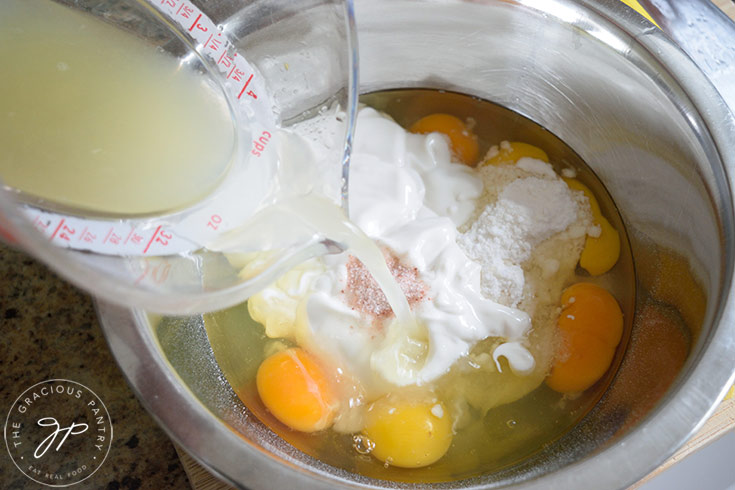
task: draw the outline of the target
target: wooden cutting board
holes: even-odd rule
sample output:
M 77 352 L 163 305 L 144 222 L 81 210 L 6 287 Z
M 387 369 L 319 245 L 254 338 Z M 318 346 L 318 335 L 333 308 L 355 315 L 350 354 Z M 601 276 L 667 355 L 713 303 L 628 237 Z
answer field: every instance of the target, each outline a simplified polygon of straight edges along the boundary
M 724 12 L 732 19 L 735 19 L 735 2 L 728 0 L 713 0 L 713 4 L 714 3 Z
M 730 430 L 735 429 L 735 387 L 732 388 L 728 396 L 731 398 L 725 400 L 700 430 L 677 452 L 661 466 L 629 489 L 633 490 L 690 454 L 718 438 Z M 235 490 L 234 488 L 224 483 L 212 475 L 183 450 L 176 446 L 180 459 L 191 484 L 193 490 Z M 735 2 L 728 0 L 713 0 L 730 18 L 735 19 Z

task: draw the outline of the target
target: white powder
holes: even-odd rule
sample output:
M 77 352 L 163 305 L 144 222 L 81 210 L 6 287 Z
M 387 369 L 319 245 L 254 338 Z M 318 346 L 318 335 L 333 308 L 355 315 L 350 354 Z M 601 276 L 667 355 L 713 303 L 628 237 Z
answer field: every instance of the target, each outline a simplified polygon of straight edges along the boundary
M 487 205 L 471 226 L 458 240 L 460 246 L 470 258 L 481 264 L 482 268 L 481 286 L 483 295 L 506 305 L 516 307 L 523 297 L 525 281 L 522 265 L 531 257 L 534 247 L 553 236 L 565 230 L 578 220 L 579 202 L 564 182 L 554 173 L 551 166 L 539 160 L 526 159 L 522 168 L 488 167 L 483 169 L 485 184 L 493 187 L 487 190 Z
M 490 299 L 526 312 L 532 319 L 532 327 L 526 338 L 518 342 L 498 343 L 503 339 L 487 339 L 476 346 L 467 358 L 460 361 L 445 381 L 442 389 L 448 393 L 445 397 L 466 400 L 468 405 L 484 413 L 493 408 L 522 398 L 543 383 L 551 368 L 560 341 L 556 324 L 561 310 L 560 299 L 563 289 L 574 280 L 576 267 L 592 224 L 592 216 L 588 200 L 581 191 L 571 191 L 545 162 L 521 159 L 516 165 L 489 165 L 477 169 L 483 180 L 484 188 L 478 203 L 478 209 L 470 222 L 462 226 L 458 243 L 468 256 L 481 265 L 481 292 Z M 522 357 L 516 355 L 512 369 L 516 376 L 510 378 L 499 370 L 504 360 L 519 347 L 525 347 L 529 355 L 524 366 Z
M 545 162 L 534 158 L 524 157 L 517 160 L 516 167 L 531 173 L 553 179 L 556 175 L 552 167 Z

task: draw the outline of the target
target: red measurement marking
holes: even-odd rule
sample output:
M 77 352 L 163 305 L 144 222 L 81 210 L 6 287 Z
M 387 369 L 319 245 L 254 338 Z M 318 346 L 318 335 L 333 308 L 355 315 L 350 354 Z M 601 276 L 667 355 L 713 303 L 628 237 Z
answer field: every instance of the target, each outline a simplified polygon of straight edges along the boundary
M 237 98 L 238 99 L 240 99 L 243 94 L 248 86 L 253 77 L 253 75 L 252 73 L 245 83 Z
M 258 139 L 253 139 L 253 147 L 250 153 L 257 157 L 260 157 L 263 151 L 264 151 L 272 137 L 271 133 L 267 131 L 263 131 L 261 135 Z
M 220 215 L 215 214 L 210 217 L 210 221 L 208 221 L 207 226 L 211 227 L 212 229 L 217 230 L 219 225 L 222 221 L 222 219 Z
M 127 243 L 129 240 L 135 229 L 134 227 L 131 227 L 131 229 L 129 233 L 125 239 L 123 243 L 123 244 L 127 244 Z
M 212 38 L 214 34 L 215 33 L 211 34 L 210 33 L 209 39 L 208 37 L 207 41 L 202 45 L 206 47 L 207 46 L 209 42 Z
M 143 254 L 147 253 L 148 250 L 150 246 L 153 242 L 156 236 L 161 229 L 161 225 L 159 225 L 156 229 L 154 233 L 143 251 Z
M 169 233 L 164 232 L 166 231 L 161 231 L 159 235 L 156 239 L 156 242 L 160 243 L 161 245 L 166 246 L 168 245 L 169 241 L 172 237 L 173 236 Z
M 91 244 L 92 243 L 96 240 L 96 235 L 91 233 L 91 232 L 88 231 L 82 235 L 82 237 L 86 242 Z
M 79 236 L 78 241 L 80 241 L 82 240 L 84 236 L 87 231 L 88 227 L 85 226 L 85 227 L 82 232 L 81 232 Z
M 113 230 L 112 226 L 103 240 L 103 244 L 107 242 L 108 238 L 109 238 L 113 231 Z
M 55 237 L 58 232 L 62 226 L 65 220 L 66 219 L 62 219 L 54 231 L 49 240 L 50 241 L 52 241 Z
M 183 7 L 184 7 L 185 3 L 184 5 L 183 1 L 177 10 L 175 15 L 178 15 Z
M 238 82 L 241 82 L 243 77 L 245 73 L 245 71 L 238 69 L 237 66 L 233 66 L 233 71 L 229 72 L 232 77 L 232 79 Z
M 186 19 L 189 19 L 191 14 L 195 12 L 193 8 L 186 5 L 186 3 L 182 3 L 182 7 L 179 9 L 182 10 L 181 14 L 181 18 L 182 17 Z
M 213 37 L 211 40 L 211 44 L 210 44 L 204 47 L 211 49 L 213 51 L 217 52 L 219 48 L 222 44 L 222 40 Z M 221 37 L 221 33 L 217 33 L 217 37 Z
M 51 223 L 51 221 L 47 221 L 46 223 L 43 222 L 39 216 L 38 222 L 35 225 L 36 229 L 41 233 L 44 233 Z
M 71 241 L 71 236 L 75 234 L 75 229 L 68 227 L 70 226 L 64 225 L 63 227 L 63 231 L 59 234 L 59 238 L 63 239 L 67 241 Z
M 223 52 L 223 55 L 218 63 L 220 65 L 224 66 L 225 68 L 234 67 L 234 59 L 228 56 L 225 56 L 226 52 Z
M 36 218 L 33 223 L 35 229 L 41 233 L 45 232 L 45 230 L 49 227 L 50 223 L 51 222 L 46 222 L 45 225 L 42 220 L 41 215 L 37 215 Z
M 190 28 L 188 29 L 190 33 L 193 30 L 199 20 L 202 16 L 201 12 L 196 18 Z

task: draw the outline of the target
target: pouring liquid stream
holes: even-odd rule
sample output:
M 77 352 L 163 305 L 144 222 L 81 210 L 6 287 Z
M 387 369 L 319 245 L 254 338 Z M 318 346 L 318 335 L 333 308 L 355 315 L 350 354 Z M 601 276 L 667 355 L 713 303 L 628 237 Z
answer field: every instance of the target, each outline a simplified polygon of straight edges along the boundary
M 347 218 L 342 210 L 326 199 L 311 196 L 297 199 L 286 207 L 287 212 L 293 213 L 320 232 L 328 239 L 344 244 L 346 250 L 350 252 L 363 263 L 380 287 L 392 309 L 399 324 L 405 326 L 409 326 L 415 322 L 405 295 L 388 268 L 383 254 L 375 242 Z
M 282 200 L 268 207 L 246 224 L 221 236 L 207 247 L 233 254 L 254 249 L 267 250 L 270 246 L 258 245 L 268 242 L 268 236 L 278 239 L 295 226 L 305 226 L 308 234 L 317 236 L 322 244 L 329 242 L 336 243 L 338 247 L 328 246 L 307 247 L 301 252 L 294 253 L 297 262 L 330 253 L 349 252 L 362 262 L 383 292 L 395 316 L 396 320 L 401 327 L 411 327 L 416 323 L 405 295 L 388 268 L 384 255 L 376 243 L 347 218 L 343 210 L 334 202 L 323 196 L 311 194 Z M 268 282 L 275 281 L 291 267 L 296 266 L 296 262 L 289 262 L 280 267 L 272 268 L 260 274 L 267 274 Z M 306 241 L 302 231 L 299 241 Z M 253 230 L 260 230 L 258 235 L 253 235 Z

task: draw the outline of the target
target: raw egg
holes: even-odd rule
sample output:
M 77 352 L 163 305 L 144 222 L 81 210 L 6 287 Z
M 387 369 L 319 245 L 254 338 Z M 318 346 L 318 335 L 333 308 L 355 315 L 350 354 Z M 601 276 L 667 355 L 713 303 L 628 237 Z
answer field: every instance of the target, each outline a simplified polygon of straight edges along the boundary
M 328 376 L 316 357 L 301 348 L 290 348 L 268 357 L 259 367 L 256 378 L 258 394 L 266 407 L 277 419 L 292 429 L 304 432 L 314 432 L 327 428 L 332 424 L 338 403 L 337 398 Z
M 591 283 L 579 283 L 571 286 L 564 291 L 561 298 L 562 308 L 558 322 L 558 326 L 561 340 L 560 347 L 546 382 L 549 387 L 558 392 L 569 393 L 584 391 L 601 378 L 608 369 L 613 359 L 616 348 L 621 339 L 623 330 L 623 319 L 622 312 L 615 298 L 603 288 Z
M 594 223 L 601 229 L 598 237 L 587 236 L 584 248 L 581 255 L 579 265 L 593 276 L 601 275 L 610 270 L 618 260 L 620 253 L 620 238 L 618 232 L 602 214 L 598 202 L 590 189 L 576 179 L 565 178 L 568 187 L 573 190 L 582 191 L 589 201 Z
M 439 460 L 447 451 L 452 441 L 452 425 L 451 418 L 443 403 L 435 399 L 400 399 L 389 395 L 377 400 L 369 406 L 366 417 L 366 424 L 363 432 L 374 445 L 371 454 L 381 461 L 394 466 L 406 468 L 415 468 L 427 466 Z
M 409 131 L 413 133 L 424 134 L 435 132 L 441 133 L 445 135 L 449 138 L 451 150 L 458 159 L 463 163 L 467 165 L 473 166 L 477 163 L 479 149 L 477 137 L 467 126 L 463 121 L 456 117 L 448 114 L 436 113 L 421 118 L 410 127 Z

